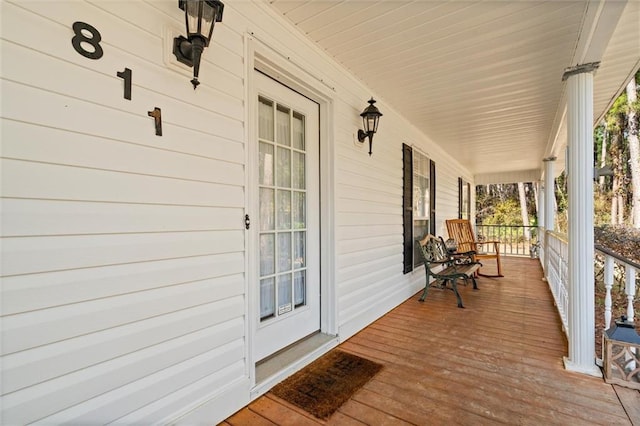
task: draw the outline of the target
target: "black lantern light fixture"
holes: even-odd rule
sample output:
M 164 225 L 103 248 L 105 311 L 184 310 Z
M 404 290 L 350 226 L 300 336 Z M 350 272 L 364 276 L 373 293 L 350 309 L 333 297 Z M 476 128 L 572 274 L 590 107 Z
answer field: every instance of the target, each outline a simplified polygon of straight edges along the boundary
M 178 61 L 194 68 L 192 82 L 194 89 L 200 84 L 198 77 L 201 58 L 204 48 L 208 46 L 211 40 L 215 22 L 221 22 L 224 8 L 224 4 L 218 0 L 178 0 L 179 8 L 185 12 L 186 29 L 187 37 L 181 36 L 174 38 L 173 52 Z
M 373 136 L 377 131 L 378 126 L 379 122 L 379 118 L 383 115 L 374 104 L 377 102 L 372 98 L 368 102 L 369 104 L 360 115 L 363 119 L 364 130 L 360 129 L 358 131 L 358 138 L 359 142 L 363 142 L 368 136 L 369 142 L 369 154 L 371 157 L 372 151 L 372 142 Z

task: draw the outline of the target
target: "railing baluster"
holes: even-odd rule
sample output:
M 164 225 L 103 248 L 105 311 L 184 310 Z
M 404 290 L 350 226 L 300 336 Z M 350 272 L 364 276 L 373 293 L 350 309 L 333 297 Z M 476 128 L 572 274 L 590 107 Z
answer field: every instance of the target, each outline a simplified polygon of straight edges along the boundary
M 635 286 L 636 278 L 636 271 L 632 266 L 627 264 L 625 267 L 625 293 L 627 296 L 628 301 L 627 308 L 627 320 L 634 322 L 634 308 L 633 303 L 635 296 L 636 290 Z
M 605 254 L 604 275 L 604 282 L 606 291 L 605 300 L 605 305 L 604 318 L 605 322 L 604 326 L 605 330 L 609 329 L 611 324 L 612 312 L 612 301 L 611 290 L 613 285 L 614 275 L 614 261 L 613 257 Z

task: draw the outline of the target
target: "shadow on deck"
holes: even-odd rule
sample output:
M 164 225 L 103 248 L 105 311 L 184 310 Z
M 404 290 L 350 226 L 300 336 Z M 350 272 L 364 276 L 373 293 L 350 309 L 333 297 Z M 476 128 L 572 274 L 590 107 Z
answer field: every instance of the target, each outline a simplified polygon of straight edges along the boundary
M 381 363 L 385 368 L 361 389 L 328 420 L 327 424 L 352 425 L 411 424 L 422 425 L 445 424 L 563 424 L 630 425 L 630 420 L 613 387 L 599 379 L 565 371 L 561 360 L 567 353 L 567 344 L 547 283 L 541 280 L 542 271 L 538 262 L 527 258 L 503 258 L 504 279 L 482 277 L 478 280 L 479 290 L 474 292 L 471 285 L 460 287 L 466 309 L 457 309 L 454 292 L 432 288 L 425 303 L 418 302 L 418 293 L 338 347 Z M 324 423 L 267 393 L 222 423 L 234 425 L 299 425 Z

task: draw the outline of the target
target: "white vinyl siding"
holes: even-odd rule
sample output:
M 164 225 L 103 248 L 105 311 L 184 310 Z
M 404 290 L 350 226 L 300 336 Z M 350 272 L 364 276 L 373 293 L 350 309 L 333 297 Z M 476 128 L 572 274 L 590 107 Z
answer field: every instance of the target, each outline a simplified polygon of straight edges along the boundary
M 190 69 L 178 70 L 164 63 L 166 26 L 182 28 L 183 22 L 176 2 L 38 2 L 6 1 L 1 3 L 2 95 L 2 263 L 2 423 L 156 423 L 203 418 L 215 424 L 250 401 L 247 324 L 247 294 L 244 221 L 247 138 L 247 39 L 255 37 L 278 52 L 288 53 L 298 66 L 322 78 L 332 96 L 333 188 L 323 188 L 335 202 L 334 225 L 335 302 L 338 336 L 344 340 L 416 292 L 422 285 L 422 271 L 402 275 L 402 141 L 410 141 L 438 164 L 436 229 L 442 230 L 444 219 L 457 216 L 457 177 L 464 174 L 459 165 L 381 100 L 377 104 L 383 114 L 370 158 L 367 147 L 354 141 L 370 91 L 261 3 L 229 0 L 210 46 L 205 50 L 197 92 L 190 86 Z M 85 21 L 101 32 L 104 57 L 90 61 L 72 49 L 72 23 Z M 123 99 L 123 80 L 115 75 L 126 67 L 132 69 L 132 101 Z M 161 107 L 163 136 L 155 136 L 153 119 L 146 113 Z
M 167 70 L 162 61 L 162 30 L 170 4 L 107 2 L 93 4 L 82 2 L 3 2 L 2 7 L 2 279 L 2 424 L 23 424 L 40 420 L 50 423 L 104 423 L 135 417 L 134 412 L 162 400 L 160 406 L 146 412 L 145 423 L 172 417 L 203 397 L 211 396 L 246 377 L 245 353 L 244 204 L 244 76 L 242 35 L 230 33 L 218 40 L 218 58 L 222 58 L 221 90 L 202 84 L 196 97 L 187 79 Z M 78 54 L 71 45 L 73 21 L 86 21 L 101 32 L 104 56 L 95 62 Z M 132 101 L 123 99 L 123 84 L 116 72 L 132 68 Z M 153 121 L 146 113 L 156 107 L 162 108 L 163 137 L 155 136 Z

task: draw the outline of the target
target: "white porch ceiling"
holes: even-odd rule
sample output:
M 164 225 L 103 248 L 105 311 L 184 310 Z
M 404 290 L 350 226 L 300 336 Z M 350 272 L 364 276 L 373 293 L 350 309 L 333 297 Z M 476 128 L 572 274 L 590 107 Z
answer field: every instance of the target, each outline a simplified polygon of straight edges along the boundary
M 594 82 L 594 120 L 602 114 L 640 64 L 640 2 L 585 0 L 538 1 L 334 0 L 271 0 L 272 7 L 327 53 L 373 90 L 374 95 L 404 116 L 426 135 L 456 157 L 481 181 L 493 176 L 540 170 L 542 159 L 553 154 L 563 159 L 566 131 L 563 123 L 565 108 L 563 73 L 565 68 L 581 63 L 602 60 Z

